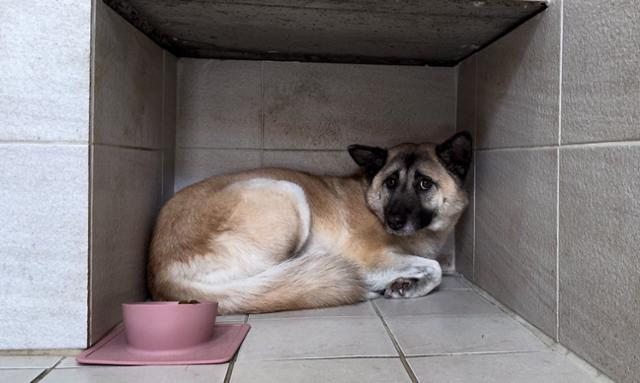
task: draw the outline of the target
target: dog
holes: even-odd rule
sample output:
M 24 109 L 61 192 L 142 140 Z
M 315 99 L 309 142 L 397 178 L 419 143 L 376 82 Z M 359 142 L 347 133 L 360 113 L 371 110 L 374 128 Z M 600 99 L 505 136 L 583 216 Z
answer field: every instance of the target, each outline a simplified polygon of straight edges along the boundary
M 472 146 L 470 134 L 462 131 L 440 144 L 403 144 L 387 149 L 352 144 L 347 150 L 362 171 L 351 177 L 322 177 L 291 170 L 266 168 L 210 178 L 181 190 L 161 209 L 153 232 L 148 263 L 148 286 L 154 300 L 182 300 L 189 299 L 218 301 L 220 314 L 267 312 L 326 307 L 353 303 L 383 295 L 388 298 L 408 298 L 426 295 L 440 284 L 442 276 L 440 264 L 434 258 L 468 203 L 468 197 L 462 186 L 471 161 Z

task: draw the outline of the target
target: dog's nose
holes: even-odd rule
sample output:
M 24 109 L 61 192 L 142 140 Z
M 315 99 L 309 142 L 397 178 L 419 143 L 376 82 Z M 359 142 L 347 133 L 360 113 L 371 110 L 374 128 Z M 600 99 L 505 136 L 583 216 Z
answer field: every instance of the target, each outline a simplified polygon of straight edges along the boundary
M 405 217 L 401 215 L 391 215 L 387 217 L 387 223 L 390 228 L 394 230 L 398 230 L 401 229 L 405 226 L 406 222 L 406 217 Z

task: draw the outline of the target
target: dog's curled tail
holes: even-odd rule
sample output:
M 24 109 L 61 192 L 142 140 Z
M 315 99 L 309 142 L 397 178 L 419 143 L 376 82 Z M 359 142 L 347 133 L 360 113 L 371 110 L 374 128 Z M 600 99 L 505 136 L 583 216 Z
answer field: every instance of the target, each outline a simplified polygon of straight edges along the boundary
M 189 292 L 189 299 L 212 300 L 219 301 L 219 314 L 248 313 L 256 313 L 336 306 L 354 303 L 366 299 L 367 293 L 363 279 L 357 267 L 344 257 L 321 253 L 314 253 L 292 258 L 251 277 L 216 285 L 210 285 L 193 281 L 183 281 L 186 285 L 179 290 Z

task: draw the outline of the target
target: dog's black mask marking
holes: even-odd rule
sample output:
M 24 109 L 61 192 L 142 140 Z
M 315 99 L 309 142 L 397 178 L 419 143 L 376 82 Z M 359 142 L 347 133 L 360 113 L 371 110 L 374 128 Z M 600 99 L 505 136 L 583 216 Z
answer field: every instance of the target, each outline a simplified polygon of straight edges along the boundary
M 386 163 L 388 155 L 388 151 L 385 149 L 361 145 L 350 145 L 348 148 L 349 153 L 354 160 L 363 170 L 366 178 L 370 183 L 377 173 L 383 168 Z
M 421 204 L 418 196 L 413 190 L 401 192 L 393 192 L 389 203 L 385 209 L 385 223 L 390 229 L 398 231 L 403 229 L 408 223 L 412 223 L 415 232 L 429 225 L 435 216 L 435 212 L 424 208 Z
M 461 132 L 456 134 L 446 141 L 436 147 L 436 152 L 439 159 L 447 170 L 451 174 L 459 180 L 464 181 L 470 165 L 472 154 L 472 138 L 470 132 Z

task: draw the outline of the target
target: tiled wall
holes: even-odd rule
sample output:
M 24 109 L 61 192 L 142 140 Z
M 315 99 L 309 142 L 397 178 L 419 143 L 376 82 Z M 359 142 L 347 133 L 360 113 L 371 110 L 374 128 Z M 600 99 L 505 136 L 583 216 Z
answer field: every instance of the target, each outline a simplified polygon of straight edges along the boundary
M 451 135 L 455 128 L 455 69 L 435 68 L 278 62 L 229 61 L 194 59 L 180 59 L 178 65 L 178 120 L 176 170 L 176 190 L 212 175 L 262 166 L 283 166 L 329 174 L 347 174 L 356 170 L 345 148 L 351 143 L 387 146 L 402 142 L 439 141 Z
M 456 106 L 455 69 L 442 68 L 272 62 L 180 59 L 178 65 L 178 112 L 175 190 L 213 175 L 265 166 L 286 167 L 322 174 L 343 175 L 354 173 L 356 167 L 346 150 L 347 145 L 355 143 L 388 146 L 404 142 L 442 141 L 455 131 Z M 451 240 L 442 252 L 454 253 Z
M 89 204 L 88 179 L 88 155 L 90 84 L 91 2 L 61 2 L 52 7 L 48 2 L 25 2 L 17 0 L 4 0 L 0 5 L 0 158 L 0 239 L 0 349 L 53 348 L 78 348 L 86 345 L 87 323 L 88 216 Z
M 640 8 L 635 0 L 622 0 L 610 7 L 598 0 L 565 1 L 563 32 L 562 128 L 561 133 L 563 147 L 560 151 L 559 251 L 560 283 L 560 312 L 559 337 L 562 342 L 622 382 L 635 382 L 640 375 L 640 74 Z
M 458 129 L 474 129 L 476 134 L 475 172 L 467 187 L 474 193 L 473 208 L 468 211 L 456 233 L 457 266 L 463 273 L 538 327 L 619 381 L 632 383 L 640 373 L 640 260 L 638 256 L 640 217 L 638 165 L 640 158 L 640 82 L 639 69 L 640 9 L 633 0 L 625 0 L 614 6 L 593 0 L 575 1 L 553 1 L 549 9 L 461 64 L 458 81 Z
M 96 7 L 93 126 L 91 166 L 92 174 L 90 289 L 90 342 L 93 343 L 121 319 L 120 303 L 143 300 L 147 297 L 145 281 L 146 254 L 154 219 L 163 199 L 170 197 L 173 191 L 173 167 L 175 132 L 176 58 L 164 51 L 98 0 Z

